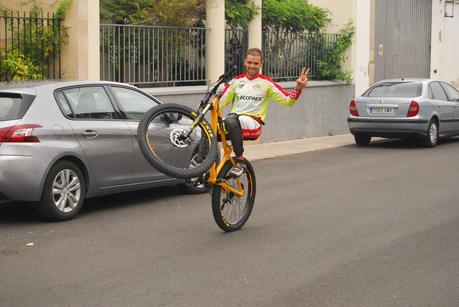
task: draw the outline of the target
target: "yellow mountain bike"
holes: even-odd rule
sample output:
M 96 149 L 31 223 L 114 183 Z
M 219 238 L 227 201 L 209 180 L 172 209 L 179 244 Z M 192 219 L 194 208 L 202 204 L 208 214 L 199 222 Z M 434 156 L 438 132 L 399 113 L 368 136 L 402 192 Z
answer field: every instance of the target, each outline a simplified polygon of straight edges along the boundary
M 229 80 L 232 72 L 228 72 L 220 77 L 212 89 L 208 91 L 201 102 L 197 111 L 183 105 L 167 103 L 159 105 L 146 112 L 138 127 L 138 142 L 144 156 L 156 169 L 169 176 L 194 181 L 203 181 L 211 186 L 213 216 L 218 226 L 226 232 L 238 230 L 246 223 L 253 209 L 256 191 L 256 181 L 253 167 L 247 159 L 242 162 L 244 170 L 242 176 L 234 178 L 230 174 L 230 170 L 235 164 L 232 154 L 233 148 L 227 141 L 218 97 L 216 93 L 220 85 Z M 219 155 L 218 139 L 222 142 L 223 152 L 220 160 Z M 210 110 L 211 124 L 204 118 Z

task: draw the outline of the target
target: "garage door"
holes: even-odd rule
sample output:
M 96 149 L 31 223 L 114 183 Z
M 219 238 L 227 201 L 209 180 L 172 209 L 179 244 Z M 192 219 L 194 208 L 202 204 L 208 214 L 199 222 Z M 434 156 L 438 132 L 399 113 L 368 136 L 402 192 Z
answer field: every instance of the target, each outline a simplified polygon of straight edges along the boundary
M 375 31 L 375 81 L 391 78 L 413 77 L 426 78 L 430 77 L 430 55 L 431 33 L 432 7 L 432 0 L 376 0 Z

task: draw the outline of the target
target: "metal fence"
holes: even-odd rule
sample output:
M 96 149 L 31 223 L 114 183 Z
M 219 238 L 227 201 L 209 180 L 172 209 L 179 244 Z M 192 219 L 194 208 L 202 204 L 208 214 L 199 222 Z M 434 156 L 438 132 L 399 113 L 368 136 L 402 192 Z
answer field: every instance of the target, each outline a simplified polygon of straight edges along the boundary
M 205 60 L 206 28 L 189 28 L 103 24 L 100 28 L 101 40 L 101 79 L 135 84 L 141 86 L 167 86 L 207 84 Z M 263 31 L 263 49 L 265 53 L 265 63 L 262 72 L 277 81 L 285 81 L 296 80 L 301 71 L 302 67 L 310 67 L 310 78 L 320 78 L 321 63 L 330 62 L 339 37 L 339 34 L 333 34 Z M 236 65 L 240 74 L 244 71 L 243 59 L 248 46 L 248 31 L 244 29 L 225 29 L 225 67 L 227 71 Z
M 206 28 L 190 28 L 124 25 L 106 24 L 101 24 L 100 30 L 101 46 L 101 80 L 117 81 L 139 85 L 146 84 L 158 86 L 168 86 L 206 84 L 205 60 L 205 50 Z
M 42 13 L 38 14 L 34 13 L 17 13 L 5 11 L 0 13 L 0 81 L 26 79 L 54 79 L 61 78 L 61 56 L 60 52 L 62 39 L 61 34 L 61 22 L 63 21 L 48 13 L 46 16 Z
M 332 55 L 340 35 L 338 34 L 309 33 L 301 32 L 275 31 L 262 31 L 262 41 L 265 60 L 262 72 L 277 81 L 287 81 L 296 80 L 304 66 L 310 68 L 309 76 L 314 79 L 320 78 L 321 63 L 329 63 L 336 59 L 332 59 Z M 226 50 L 225 59 L 226 59 L 225 68 L 228 72 L 235 64 L 238 68 L 238 73 L 244 72 L 244 57 L 245 53 L 248 48 L 248 31 L 241 29 L 226 29 L 225 52 Z
M 276 81 L 287 81 L 296 80 L 301 71 L 302 67 L 310 67 L 309 76 L 314 79 L 319 76 L 322 63 L 331 61 L 331 57 L 340 35 L 336 34 L 309 33 L 281 31 L 263 31 L 263 49 L 265 53 L 265 63 L 263 67 L 264 74 L 268 75 Z
M 240 29 L 226 29 L 225 34 L 225 71 L 231 70 L 234 66 L 238 66 L 237 74 L 241 74 L 244 70 L 244 55 L 248 48 L 248 31 Z

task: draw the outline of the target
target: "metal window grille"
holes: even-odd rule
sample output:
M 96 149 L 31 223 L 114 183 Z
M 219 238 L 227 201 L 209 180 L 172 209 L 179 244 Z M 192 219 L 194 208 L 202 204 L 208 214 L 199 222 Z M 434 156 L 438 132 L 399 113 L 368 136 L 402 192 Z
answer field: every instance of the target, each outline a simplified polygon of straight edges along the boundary
M 15 79 L 57 79 L 61 78 L 61 26 L 62 20 L 48 13 L 46 16 L 42 13 L 38 14 L 30 13 L 18 13 L 4 11 L 0 13 L 0 81 Z M 23 65 L 17 68 L 14 63 Z
M 114 81 L 139 85 L 162 86 L 195 85 L 206 83 L 205 54 L 206 28 L 192 28 L 106 24 L 101 24 L 100 29 L 101 44 L 100 48 L 101 80 Z

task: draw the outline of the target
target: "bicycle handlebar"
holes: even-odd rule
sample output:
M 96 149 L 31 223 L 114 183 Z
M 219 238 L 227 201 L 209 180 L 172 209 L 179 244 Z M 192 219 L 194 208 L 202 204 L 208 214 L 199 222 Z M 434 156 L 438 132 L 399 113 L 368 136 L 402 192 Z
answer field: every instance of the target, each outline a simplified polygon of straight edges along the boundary
M 220 76 L 217 82 L 213 88 L 208 92 L 207 92 L 202 100 L 198 109 L 199 113 L 195 121 L 191 127 L 188 131 L 183 137 L 188 138 L 196 125 L 194 124 L 200 122 L 207 112 L 212 107 L 212 103 L 210 102 L 210 98 L 214 95 L 216 94 L 218 88 L 223 82 L 227 82 L 237 70 L 238 68 L 237 66 L 233 66 L 229 71 L 224 74 Z
M 219 77 L 217 82 L 213 88 L 208 92 L 207 92 L 205 96 L 201 102 L 200 106 L 207 104 L 211 97 L 217 92 L 218 88 L 221 84 L 230 80 L 235 72 L 236 72 L 238 68 L 235 64 L 230 70 Z
M 235 64 L 229 71 L 219 77 L 219 80 L 218 85 L 219 85 L 223 82 L 227 82 L 237 70 L 238 68 Z

